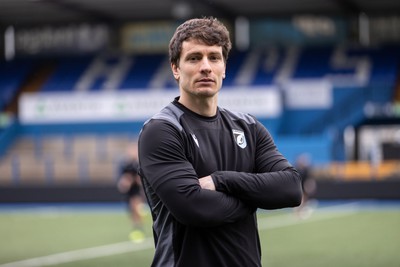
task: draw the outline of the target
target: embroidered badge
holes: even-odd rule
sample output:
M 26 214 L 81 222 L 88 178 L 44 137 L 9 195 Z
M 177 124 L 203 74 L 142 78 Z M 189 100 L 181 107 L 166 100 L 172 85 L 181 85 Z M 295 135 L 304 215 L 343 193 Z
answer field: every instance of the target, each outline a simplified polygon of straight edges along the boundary
M 236 130 L 232 130 L 235 141 L 239 147 L 241 147 L 243 150 L 247 145 L 247 144 L 245 136 L 243 131 Z

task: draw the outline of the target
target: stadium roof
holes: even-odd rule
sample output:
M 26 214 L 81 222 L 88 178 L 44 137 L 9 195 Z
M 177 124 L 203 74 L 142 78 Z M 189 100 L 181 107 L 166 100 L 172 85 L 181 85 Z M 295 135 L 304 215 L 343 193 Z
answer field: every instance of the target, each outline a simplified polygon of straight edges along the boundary
M 96 22 L 103 21 L 114 23 L 129 21 L 150 20 L 183 19 L 188 17 L 211 16 L 223 17 L 229 19 L 239 16 L 257 17 L 264 16 L 285 16 L 298 14 L 356 15 L 362 13 L 369 15 L 381 15 L 400 14 L 400 1 L 388 0 L 0 0 L 0 25 L 31 25 L 47 23 L 58 23 L 90 21 Z

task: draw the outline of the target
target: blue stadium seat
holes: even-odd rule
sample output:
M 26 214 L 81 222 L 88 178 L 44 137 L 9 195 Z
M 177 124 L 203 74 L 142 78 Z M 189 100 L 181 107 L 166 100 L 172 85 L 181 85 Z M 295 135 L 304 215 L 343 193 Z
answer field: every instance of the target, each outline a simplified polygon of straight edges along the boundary
M 14 97 L 23 83 L 27 76 L 28 76 L 34 65 L 34 62 L 31 60 L 23 60 L 19 59 L 21 60 L 16 60 L 8 62 L 0 62 L 0 110 L 3 110 L 6 106 Z
M 46 83 L 41 87 L 41 91 L 47 92 L 56 91 L 69 91 L 73 90 L 78 80 L 87 68 L 91 61 L 93 57 L 72 57 L 70 58 L 60 58 L 57 66 L 54 72 Z

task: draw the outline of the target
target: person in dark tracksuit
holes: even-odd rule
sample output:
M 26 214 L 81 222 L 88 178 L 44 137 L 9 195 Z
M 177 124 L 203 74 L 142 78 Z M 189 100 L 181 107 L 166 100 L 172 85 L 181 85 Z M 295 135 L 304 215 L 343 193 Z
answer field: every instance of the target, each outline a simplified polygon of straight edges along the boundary
M 119 172 L 119 176 L 117 182 L 117 187 L 119 192 L 123 194 L 126 199 L 128 205 L 130 218 L 132 225 L 132 230 L 129 234 L 129 239 L 136 243 L 145 241 L 144 225 L 143 208 L 144 199 L 141 179 L 138 174 L 138 160 L 137 145 L 135 141 L 135 143 L 129 144 L 127 148 L 126 158 L 121 164 Z
M 252 115 L 231 111 L 218 106 L 218 94 L 225 76 L 226 64 L 231 46 L 229 33 L 224 25 L 215 18 L 199 18 L 186 21 L 177 28 L 170 42 L 169 50 L 172 73 L 179 86 L 179 96 L 144 124 L 139 137 L 139 172 L 152 215 L 155 250 L 152 267 L 244 267 L 261 266 L 261 253 L 256 214 L 257 209 L 275 209 L 299 206 L 302 196 L 300 175 L 278 150 L 268 130 Z

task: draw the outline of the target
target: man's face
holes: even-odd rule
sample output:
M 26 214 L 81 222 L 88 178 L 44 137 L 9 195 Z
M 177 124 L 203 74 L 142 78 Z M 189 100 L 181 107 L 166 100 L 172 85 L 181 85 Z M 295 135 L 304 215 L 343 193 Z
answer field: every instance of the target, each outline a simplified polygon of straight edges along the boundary
M 206 97 L 212 97 L 219 91 L 222 85 L 222 82 L 225 77 L 225 64 L 222 52 L 222 47 L 218 46 L 210 46 L 195 40 L 190 40 L 182 42 L 182 49 L 179 61 L 179 66 L 172 65 L 172 69 L 175 79 L 178 80 L 181 91 L 181 94 L 190 94 L 191 96 Z

